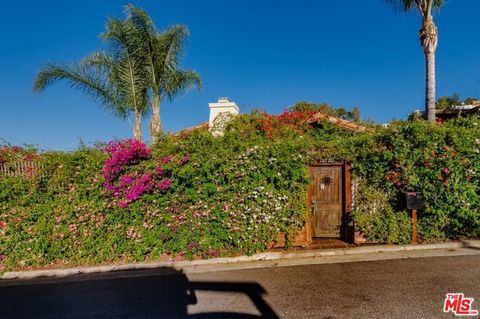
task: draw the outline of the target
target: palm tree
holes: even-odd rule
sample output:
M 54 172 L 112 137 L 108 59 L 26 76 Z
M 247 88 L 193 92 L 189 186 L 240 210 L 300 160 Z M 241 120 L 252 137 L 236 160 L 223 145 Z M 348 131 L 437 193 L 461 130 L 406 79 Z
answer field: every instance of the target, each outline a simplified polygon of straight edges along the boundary
M 188 31 L 186 27 L 182 25 L 176 25 L 161 33 L 158 32 L 152 20 L 145 11 L 132 5 L 126 5 L 127 16 L 128 15 L 127 19 L 138 28 L 142 35 L 143 40 L 143 54 L 146 60 L 149 77 L 150 86 L 152 93 L 152 111 L 153 115 L 150 124 L 150 128 L 152 143 L 155 143 L 162 131 L 160 108 L 161 101 L 166 98 L 171 101 L 179 94 L 194 86 L 201 87 L 201 80 L 199 74 L 194 71 L 180 69 L 180 57 L 182 53 L 184 43 L 188 35 Z
M 425 55 L 426 67 L 426 89 L 425 106 L 427 118 L 430 122 L 435 122 L 436 118 L 435 114 L 436 110 L 435 93 L 436 88 L 435 79 L 435 53 L 438 41 L 438 31 L 433 19 L 432 12 L 441 8 L 444 4 L 446 0 L 385 0 L 395 7 L 405 12 L 415 11 L 420 13 L 422 17 L 422 26 L 419 33 L 421 43 Z
M 61 80 L 69 82 L 72 87 L 80 90 L 99 101 L 115 115 L 125 119 L 129 116 L 130 112 L 134 113 L 135 123 L 133 127 L 134 139 L 142 140 L 141 121 L 143 115 L 147 113 L 149 107 L 148 86 L 146 66 L 140 57 L 142 52 L 138 30 L 131 22 L 114 19 L 110 19 L 107 24 L 106 31 L 102 37 L 110 44 L 109 49 L 106 53 L 102 52 L 95 53 L 79 62 L 75 63 L 55 64 L 48 64 L 39 71 L 34 81 L 33 87 L 34 91 L 43 91 L 49 86 Z
M 141 31 L 130 20 L 109 19 L 106 27 L 106 31 L 102 36 L 110 45 L 110 54 L 111 58 L 101 60 L 100 63 L 110 65 L 110 78 L 112 83 L 119 87 L 123 103 L 131 108 L 135 116 L 135 121 L 134 134 L 135 138 L 141 140 L 141 119 L 149 110 L 149 104 L 148 88 L 149 86 L 147 65 L 142 48 L 144 44 Z

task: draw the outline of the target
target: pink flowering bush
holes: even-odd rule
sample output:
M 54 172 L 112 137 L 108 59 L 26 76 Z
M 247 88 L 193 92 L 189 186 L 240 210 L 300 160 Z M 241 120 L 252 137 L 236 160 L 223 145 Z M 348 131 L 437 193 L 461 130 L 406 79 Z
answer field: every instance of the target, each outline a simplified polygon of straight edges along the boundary
M 129 139 L 130 140 L 118 141 L 109 143 L 105 148 L 105 152 L 109 155 L 109 159 L 106 160 L 103 169 L 107 189 L 116 193 L 118 190 L 114 183 L 119 179 L 120 175 L 124 172 L 128 165 L 136 164 L 143 160 L 149 159 L 151 157 L 151 153 L 147 146 L 140 141 Z
M 145 173 L 136 172 L 128 173 L 130 168 L 142 162 L 151 158 L 151 151 L 145 144 L 138 140 L 128 139 L 130 140 L 118 141 L 109 143 L 104 149 L 109 156 L 104 165 L 103 169 L 103 173 L 105 180 L 105 188 L 115 197 L 121 199 L 118 206 L 125 208 L 131 203 L 139 199 L 142 195 L 156 190 L 165 191 L 169 189 L 172 184 L 171 180 L 163 177 L 164 171 L 160 165 L 153 170 Z M 163 158 L 161 162 L 164 164 L 170 163 L 170 159 Z

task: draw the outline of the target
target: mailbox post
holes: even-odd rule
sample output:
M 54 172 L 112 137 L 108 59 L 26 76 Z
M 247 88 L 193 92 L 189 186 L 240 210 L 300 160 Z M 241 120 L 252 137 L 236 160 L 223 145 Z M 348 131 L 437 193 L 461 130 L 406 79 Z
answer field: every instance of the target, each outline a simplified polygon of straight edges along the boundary
M 417 211 L 416 209 L 412 209 L 412 242 L 414 243 L 418 243 L 418 224 L 417 215 Z
M 406 195 L 406 199 L 407 209 L 411 210 L 412 222 L 412 242 L 417 244 L 418 240 L 418 223 L 417 210 L 425 208 L 424 207 L 424 202 L 422 194 L 417 192 L 407 192 Z

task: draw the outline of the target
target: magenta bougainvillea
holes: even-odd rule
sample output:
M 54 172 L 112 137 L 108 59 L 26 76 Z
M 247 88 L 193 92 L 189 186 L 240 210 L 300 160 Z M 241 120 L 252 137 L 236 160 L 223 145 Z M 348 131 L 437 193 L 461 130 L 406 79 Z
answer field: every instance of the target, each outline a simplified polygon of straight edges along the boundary
M 140 141 L 129 139 L 129 140 L 110 142 L 104 149 L 107 154 L 109 154 L 109 159 L 105 163 L 103 169 L 103 173 L 106 180 L 106 188 L 113 191 L 116 189 L 113 184 L 125 170 L 126 166 L 138 163 L 143 160 L 149 159 L 151 156 L 151 152 L 147 146 Z
M 155 170 L 146 172 L 128 172 L 128 167 L 138 164 L 142 161 L 147 160 L 151 158 L 151 151 L 145 144 L 137 140 L 129 139 L 130 140 L 118 141 L 109 143 L 104 149 L 110 157 L 104 162 L 103 173 L 105 180 L 105 188 L 115 197 L 120 199 L 119 207 L 125 208 L 131 203 L 139 199 L 142 195 L 156 190 L 165 191 L 171 187 L 172 183 L 170 179 L 164 177 L 164 171 L 160 165 L 155 168 Z M 164 157 L 160 163 L 165 164 L 171 162 L 170 157 L 167 162 Z

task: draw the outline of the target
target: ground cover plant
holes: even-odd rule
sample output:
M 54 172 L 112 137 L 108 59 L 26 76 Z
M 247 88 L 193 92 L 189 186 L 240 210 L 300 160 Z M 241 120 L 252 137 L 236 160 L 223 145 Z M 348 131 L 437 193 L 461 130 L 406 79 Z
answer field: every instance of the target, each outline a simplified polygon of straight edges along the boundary
M 480 236 L 480 122 L 478 118 L 457 119 L 438 126 L 424 122 L 394 122 L 387 128 L 377 128 L 374 132 L 354 133 L 328 123 L 313 127 L 305 121 L 313 110 L 306 109 L 273 116 L 258 111 L 232 119 L 225 127 L 225 135 L 213 137 L 206 128 L 180 134 L 161 136 L 157 144 L 151 147 L 135 140 L 117 141 L 89 148 L 83 147 L 73 152 L 43 152 L 6 145 L 0 149 L 2 165 L 11 165 L 17 160 L 38 161 L 41 172 L 13 177 L 1 175 L 0 180 L 0 269 L 5 270 L 149 260 L 161 258 L 201 258 L 252 253 L 268 249 L 280 231 L 286 234 L 289 242 L 293 233 L 304 225 L 307 213 L 306 192 L 309 180 L 307 167 L 320 158 L 352 161 L 355 185 L 353 223 L 369 240 L 384 243 L 406 243 L 410 241 L 410 218 L 404 207 L 403 196 L 404 191 L 422 191 L 426 200 L 426 207 L 420 214 L 419 235 L 422 242 Z

